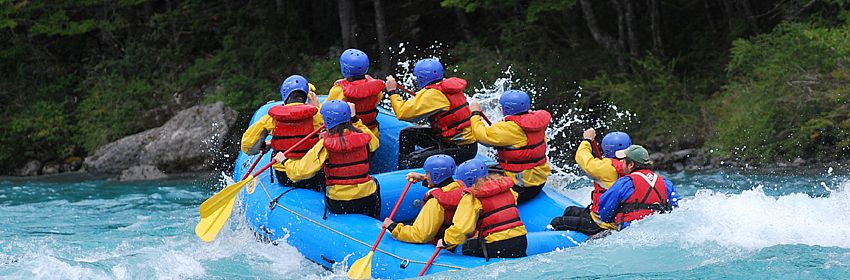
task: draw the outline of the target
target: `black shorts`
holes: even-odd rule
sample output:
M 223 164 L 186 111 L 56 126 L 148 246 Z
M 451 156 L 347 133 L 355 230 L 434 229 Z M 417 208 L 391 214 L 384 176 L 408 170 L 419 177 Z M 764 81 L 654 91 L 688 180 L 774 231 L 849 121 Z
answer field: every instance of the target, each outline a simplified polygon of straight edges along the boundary
M 275 177 L 279 184 L 285 186 L 297 188 L 308 189 L 316 191 L 321 191 L 325 184 L 325 173 L 321 170 L 312 177 L 308 179 L 295 182 L 290 179 L 285 172 L 274 169 Z
M 326 208 L 332 213 L 339 214 L 361 214 L 369 216 L 379 220 L 381 208 L 380 184 L 373 178 L 376 184 L 376 191 L 371 195 L 365 197 L 347 201 L 341 200 L 335 200 L 325 197 Z
M 428 127 L 409 127 L 401 130 L 399 137 L 398 166 L 398 170 L 413 168 L 419 168 L 423 166 L 425 160 L 432 155 L 441 154 L 445 154 L 451 156 L 455 161 L 458 164 L 473 158 L 477 155 L 478 149 L 477 143 L 467 144 L 458 144 L 436 137 L 432 128 Z M 416 147 L 421 147 L 421 150 L 416 150 Z
M 526 202 L 532 199 L 538 195 L 542 190 L 545 184 L 539 186 L 523 187 L 515 185 L 511 188 L 518 194 L 517 201 L 518 204 Z
M 589 208 L 585 208 L 575 206 L 571 206 L 566 208 L 563 215 L 559 217 L 555 217 L 549 224 L 557 231 L 575 231 L 583 233 L 587 235 L 593 235 L 605 230 L 600 228 L 596 222 L 592 219 Z
M 526 252 L 527 248 L 527 239 L 526 235 L 484 244 L 477 239 L 469 239 L 462 247 L 462 255 L 491 258 L 518 258 L 527 256 Z M 486 247 L 487 254 L 485 255 L 482 247 Z

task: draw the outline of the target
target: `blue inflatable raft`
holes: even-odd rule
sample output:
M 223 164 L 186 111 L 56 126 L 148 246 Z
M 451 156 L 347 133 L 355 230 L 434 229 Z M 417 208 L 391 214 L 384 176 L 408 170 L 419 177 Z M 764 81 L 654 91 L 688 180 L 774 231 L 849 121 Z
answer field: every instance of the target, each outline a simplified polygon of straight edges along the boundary
M 311 190 L 297 189 L 278 184 L 271 172 L 265 172 L 256 179 L 253 184 L 249 183 L 240 194 L 241 207 L 250 228 L 262 238 L 273 241 L 285 239 L 287 243 L 295 247 L 307 258 L 327 268 L 346 268 L 356 260 L 366 255 L 379 234 L 382 220 L 388 216 L 406 184 L 405 175 L 411 171 L 424 172 L 420 169 L 396 171 L 399 130 L 412 124 L 395 119 L 391 112 L 381 109 L 378 119 L 381 132 L 380 147 L 376 152 L 372 164 L 373 176 L 380 182 L 382 202 L 381 220 L 362 215 L 338 215 L 330 213 L 324 220 L 323 194 Z M 581 233 L 566 231 L 545 231 L 545 227 L 553 217 L 561 215 L 565 207 L 579 204 L 551 189 L 545 189 L 536 198 L 519 206 L 521 217 L 528 230 L 528 256 L 579 245 L 588 237 Z M 402 243 L 386 235 L 373 256 L 372 276 L 376 278 L 405 278 L 417 276 L 435 249 L 435 245 Z M 442 250 L 429 270 L 428 274 L 480 266 L 501 261 L 503 259 L 492 259 L 488 262 L 482 258 L 467 256 Z M 405 197 L 394 220 L 399 221 L 413 221 L 418 214 L 426 188 L 414 183 Z M 234 170 L 234 180 L 239 181 L 256 158 L 240 152 Z M 266 115 L 269 108 L 282 102 L 273 102 L 263 106 L 254 113 L 251 124 Z M 270 155 L 266 154 L 257 165 L 262 166 L 270 161 Z

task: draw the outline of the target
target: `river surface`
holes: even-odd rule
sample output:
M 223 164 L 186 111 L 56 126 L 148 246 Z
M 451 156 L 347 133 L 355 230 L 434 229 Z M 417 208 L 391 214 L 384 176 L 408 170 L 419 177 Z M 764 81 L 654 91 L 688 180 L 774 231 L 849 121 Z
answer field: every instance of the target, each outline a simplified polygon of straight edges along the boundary
M 718 172 L 667 174 L 686 198 L 672 214 L 653 216 L 620 233 L 570 249 L 463 271 L 433 275 L 438 279 L 497 278 L 501 279 L 632 278 L 709 278 L 796 279 L 847 278 L 850 271 L 850 178 L 825 171 L 809 172 L 805 175 L 772 174 L 748 175 Z M 0 178 L 0 278 L 25 279 L 242 279 L 273 278 L 293 279 L 344 278 L 344 273 L 329 271 L 307 260 L 283 240 L 277 246 L 256 241 L 237 212 L 213 244 L 203 243 L 194 236 L 193 229 L 198 219 L 198 205 L 226 181 L 202 176 L 182 179 L 125 183 L 94 179 L 46 179 L 28 180 Z M 589 181 L 580 176 L 562 176 L 549 183 L 570 197 L 584 203 L 589 200 Z

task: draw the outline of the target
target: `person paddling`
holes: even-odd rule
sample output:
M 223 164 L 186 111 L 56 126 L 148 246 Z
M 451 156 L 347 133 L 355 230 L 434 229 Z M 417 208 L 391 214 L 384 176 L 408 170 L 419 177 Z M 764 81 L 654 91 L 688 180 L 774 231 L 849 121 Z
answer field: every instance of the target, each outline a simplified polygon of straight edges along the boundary
M 296 182 L 289 179 L 284 171 L 284 166 L 279 163 L 286 159 L 299 159 L 314 145 L 319 141 L 319 135 L 314 135 L 290 152 L 284 155 L 282 152 L 290 148 L 313 131 L 323 125 L 322 117 L 318 113 L 318 99 L 315 94 L 315 87 L 302 76 L 298 75 L 292 75 L 285 79 L 280 88 L 280 93 L 284 105 L 278 105 L 270 108 L 267 115 L 263 116 L 243 133 L 240 144 L 242 152 L 251 155 L 255 155 L 268 146 L 273 150 L 274 157 L 278 159 L 278 163 L 273 166 L 275 176 L 280 184 L 293 187 L 319 190 L 324 183 L 324 176 L 319 175 Z M 271 141 L 265 142 L 269 132 L 272 136 Z
M 625 149 L 616 152 L 617 157 L 624 159 L 623 167 L 627 175 L 618 179 L 599 199 L 599 215 L 602 221 L 616 224 L 618 230 L 628 227 L 631 223 L 656 213 L 669 213 L 674 207 L 678 207 L 678 201 L 682 198 L 676 191 L 672 182 L 651 170 L 652 162 L 646 149 L 638 145 L 633 145 Z
M 337 80 L 334 85 L 330 90 L 326 101 L 333 100 L 341 100 L 355 104 L 355 111 L 357 116 L 372 132 L 377 137 L 379 137 L 379 124 L 377 120 L 378 111 L 377 107 L 383 97 L 384 81 L 373 78 L 367 74 L 369 66 L 369 58 L 363 51 L 356 49 L 347 49 L 341 54 L 339 59 L 340 67 L 343 79 Z
M 497 174 L 488 175 L 487 165 L 479 159 L 472 159 L 463 163 L 457 167 L 456 177 L 466 186 L 472 187 L 466 188 L 453 217 L 453 223 L 445 232 L 445 237 L 437 242 L 437 246 L 444 246 L 450 250 L 458 245 L 463 244 L 461 251 L 465 255 L 485 257 L 489 262 L 489 258 L 517 258 L 526 256 L 527 242 L 527 231 L 524 224 L 520 219 L 519 212 L 516 206 L 516 193 L 511 190 L 514 184 L 511 178 Z M 475 238 L 466 240 L 471 233 Z
M 423 206 L 414 222 L 409 225 L 395 222 L 389 218 L 384 219 L 383 225 L 391 232 L 394 239 L 409 243 L 425 243 L 432 242 L 436 244 L 436 240 L 443 238 L 444 232 L 452 223 L 452 219 L 463 194 L 459 182 L 454 181 L 454 175 L 456 168 L 455 161 L 450 156 L 440 154 L 427 157 L 423 167 L 426 173 L 423 174 L 412 172 L 407 175 L 408 180 L 414 182 L 421 182 L 430 189 L 425 196 Z
M 386 90 L 390 95 L 391 104 L 398 119 L 408 121 L 417 121 L 428 118 L 431 127 L 409 127 L 401 130 L 399 138 L 398 169 L 407 169 L 421 166 L 428 156 L 436 154 L 445 154 L 451 156 L 457 162 L 462 162 L 475 157 L 477 153 L 477 144 L 471 130 L 469 121 L 471 114 L 464 91 L 467 85 L 466 81 L 460 78 L 452 77 L 444 79 L 443 66 L 441 62 L 434 58 L 419 60 L 414 67 L 414 73 L 417 84 L 421 89 L 411 100 L 404 100 L 398 92 L 398 84 L 392 76 L 387 77 Z M 425 150 L 414 152 L 416 146 L 421 147 Z
M 551 172 L 546 156 L 547 148 L 545 131 L 551 120 L 551 114 L 544 110 L 530 110 L 530 97 L 526 92 L 518 90 L 507 90 L 500 97 L 501 110 L 505 116 L 504 120 L 494 123 L 489 127 L 485 125 L 480 105 L 476 101 L 469 104 L 472 111 L 471 125 L 473 133 L 476 139 L 482 144 L 495 147 L 498 155 L 498 161 L 505 174 L 514 179 L 516 183 L 513 190 L 519 194 L 517 202 L 522 203 L 534 198 L 542 190 Z
M 566 208 L 563 215 L 555 218 L 549 223 L 553 230 L 569 230 L 581 232 L 589 235 L 593 235 L 603 231 L 617 229 L 615 224 L 603 222 L 598 215 L 599 199 L 618 178 L 625 175 L 622 160 L 615 157 L 615 153 L 630 146 L 632 142 L 628 134 L 621 132 L 610 132 L 602 139 L 602 150 L 605 158 L 598 158 L 593 155 L 593 142 L 596 136 L 596 132 L 592 127 L 582 133 L 583 139 L 576 152 L 575 159 L 578 164 L 591 178 L 594 182 L 594 188 L 591 194 L 591 204 L 587 207 L 570 206 Z
M 321 134 L 321 139 L 299 159 L 289 159 L 284 162 L 286 173 L 292 180 L 301 180 L 309 178 L 323 170 L 325 175 L 327 189 L 325 193 L 327 209 L 332 213 L 343 214 L 362 214 L 378 218 L 380 214 L 381 206 L 380 187 L 377 181 L 369 175 L 370 159 L 370 153 L 375 151 L 379 146 L 379 141 L 363 123 L 353 114 L 355 105 L 339 100 L 331 100 L 322 106 L 321 111 L 327 131 Z

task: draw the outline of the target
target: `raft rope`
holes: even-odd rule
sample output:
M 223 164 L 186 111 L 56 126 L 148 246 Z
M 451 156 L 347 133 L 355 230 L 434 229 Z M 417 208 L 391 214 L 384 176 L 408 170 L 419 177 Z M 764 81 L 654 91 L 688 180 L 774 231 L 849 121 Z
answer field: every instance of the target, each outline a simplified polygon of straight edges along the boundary
M 317 225 L 351 240 L 361 244 L 367 247 L 373 246 L 369 244 L 328 226 L 310 218 L 304 215 L 286 207 L 278 203 L 273 203 L 278 207 Z M 399 260 L 403 263 L 405 262 L 412 263 L 416 263 L 424 265 L 428 263 L 426 261 L 410 260 L 397 255 L 379 248 L 375 251 L 379 251 L 391 257 L 395 258 Z M 465 268 L 463 267 L 433 262 L 432 266 L 440 266 L 459 270 Z M 262 181 L 261 179 L 258 183 L 263 189 L 271 203 L 272 197 Z

